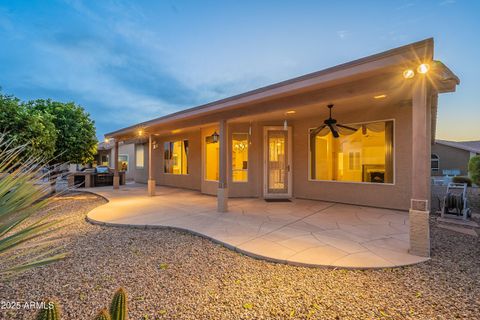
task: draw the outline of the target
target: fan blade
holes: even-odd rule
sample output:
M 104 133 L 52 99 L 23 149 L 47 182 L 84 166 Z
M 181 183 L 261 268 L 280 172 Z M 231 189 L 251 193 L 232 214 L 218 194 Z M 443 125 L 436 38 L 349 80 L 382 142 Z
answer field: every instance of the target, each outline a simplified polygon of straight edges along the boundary
M 343 128 L 354 131 L 356 131 L 358 130 L 352 127 L 346 126 L 341 124 L 337 124 L 337 126 Z
M 339 134 L 336 128 L 335 124 L 328 124 L 328 126 L 330 129 L 334 138 L 338 138 L 339 136 Z
M 310 131 L 311 135 L 312 135 L 316 136 L 321 130 L 325 128 L 326 125 L 322 125 Z

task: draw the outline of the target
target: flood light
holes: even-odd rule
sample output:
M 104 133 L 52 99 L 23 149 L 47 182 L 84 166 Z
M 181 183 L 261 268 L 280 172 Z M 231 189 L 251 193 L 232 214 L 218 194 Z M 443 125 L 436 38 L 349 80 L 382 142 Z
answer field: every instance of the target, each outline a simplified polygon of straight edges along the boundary
M 424 74 L 428 72 L 430 68 L 430 65 L 426 63 L 423 63 L 418 66 L 417 71 L 419 73 Z
M 403 76 L 405 79 L 409 79 L 414 77 L 415 73 L 412 69 L 407 69 L 403 72 Z

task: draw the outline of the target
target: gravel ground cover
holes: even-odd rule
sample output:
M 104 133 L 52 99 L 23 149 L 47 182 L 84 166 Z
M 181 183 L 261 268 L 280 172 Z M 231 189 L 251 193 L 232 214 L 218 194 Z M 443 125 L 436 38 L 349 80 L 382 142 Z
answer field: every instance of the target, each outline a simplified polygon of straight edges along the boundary
M 85 221 L 86 212 L 105 202 L 102 198 L 89 194 L 70 194 L 56 200 L 55 217 L 64 217 L 66 226 L 61 232 L 66 238 L 61 241 L 70 255 L 65 261 L 26 272 L 14 280 L 0 285 L 0 301 L 40 301 L 46 297 L 52 297 L 62 305 L 63 319 L 92 319 L 97 310 L 107 305 L 118 286 L 123 286 L 129 294 L 129 319 L 480 319 L 480 242 L 477 238 L 437 228 L 432 217 L 432 260 L 416 266 L 393 269 L 360 271 L 297 267 L 271 263 L 250 258 L 234 252 L 203 238 L 172 230 L 154 229 L 145 230 L 94 226 Z M 0 310 L 0 319 L 34 319 L 35 311 L 21 309 L 17 310 Z

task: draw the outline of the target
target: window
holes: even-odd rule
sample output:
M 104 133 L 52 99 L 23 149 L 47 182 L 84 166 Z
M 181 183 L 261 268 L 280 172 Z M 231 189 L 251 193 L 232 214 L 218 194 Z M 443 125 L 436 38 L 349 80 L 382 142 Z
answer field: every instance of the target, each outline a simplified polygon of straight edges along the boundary
M 248 133 L 233 133 L 232 136 L 232 182 L 248 182 Z
M 431 154 L 431 171 L 434 172 L 439 172 L 439 156 L 435 154 Z
M 143 167 L 144 169 L 144 145 L 142 144 L 138 144 L 140 145 L 136 145 L 135 153 L 136 157 L 136 168 L 142 169 Z
M 218 181 L 219 179 L 219 142 L 214 139 L 213 136 L 206 136 L 205 153 L 205 180 Z
M 179 175 L 188 174 L 188 140 L 169 142 L 164 142 L 164 173 L 173 174 Z
M 118 165 L 119 171 L 122 171 L 127 172 L 128 170 L 128 155 L 119 155 L 118 160 Z
M 357 130 L 351 130 L 337 127 L 340 137 L 334 138 L 328 126 L 319 131 L 310 130 L 310 179 L 315 180 L 344 181 L 354 182 L 393 183 L 393 121 L 383 121 L 370 123 L 347 125 Z

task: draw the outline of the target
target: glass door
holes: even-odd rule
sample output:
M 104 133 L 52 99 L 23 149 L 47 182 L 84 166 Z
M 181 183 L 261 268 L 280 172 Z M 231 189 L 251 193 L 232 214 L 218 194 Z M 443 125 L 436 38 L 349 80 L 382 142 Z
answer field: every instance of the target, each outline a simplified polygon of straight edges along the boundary
M 279 128 L 275 127 L 267 127 L 265 130 L 265 175 L 264 188 L 266 198 L 273 197 L 282 198 L 291 196 L 291 191 L 290 184 L 291 180 L 290 167 L 290 132 L 290 128 L 284 131 L 283 127 Z

